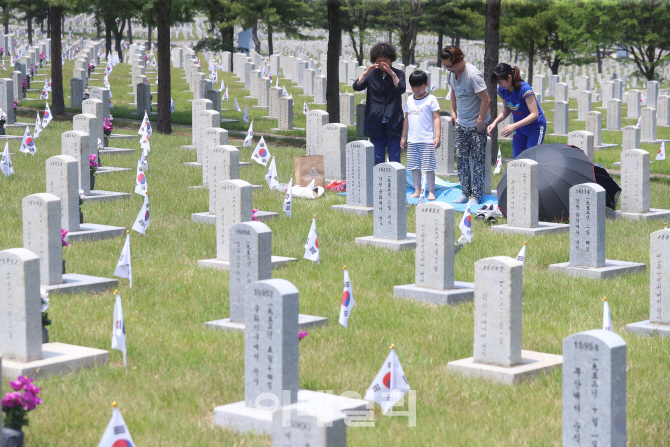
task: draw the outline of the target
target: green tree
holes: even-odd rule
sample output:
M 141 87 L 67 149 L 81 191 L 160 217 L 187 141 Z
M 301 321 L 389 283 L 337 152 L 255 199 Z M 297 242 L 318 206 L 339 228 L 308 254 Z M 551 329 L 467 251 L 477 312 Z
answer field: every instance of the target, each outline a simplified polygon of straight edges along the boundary
M 611 14 L 606 13 L 606 2 L 599 0 L 562 0 L 559 5 L 560 11 L 558 22 L 559 32 L 571 42 L 574 63 L 581 64 L 591 63 L 596 60 L 598 68 L 598 73 L 602 73 L 602 59 L 604 51 L 615 43 L 615 30 L 617 26 Z
M 146 11 L 146 15 L 155 17 L 157 34 L 158 95 L 158 105 L 157 132 L 167 134 L 171 133 L 171 62 L 170 27 L 178 24 L 192 21 L 193 11 L 185 0 L 154 0 L 149 2 L 152 11 Z
M 444 40 L 445 35 L 457 39 L 463 38 L 470 39 L 480 39 L 483 37 L 485 4 L 482 0 L 450 0 L 448 1 L 429 1 L 424 7 L 420 25 L 422 29 L 436 33 L 438 36 L 436 59 L 437 66 L 441 66 L 440 52 L 445 45 Z
M 207 16 L 209 27 L 208 32 L 209 36 L 200 40 L 195 47 L 196 50 L 227 51 L 234 52 L 234 27 L 240 23 L 241 8 L 241 4 L 234 0 L 196 0 L 191 6 Z
M 359 65 L 363 65 L 365 57 L 363 50 L 368 33 L 366 31 L 371 24 L 374 24 L 374 18 L 382 9 L 382 3 L 378 0 L 343 0 L 341 8 L 341 21 L 343 30 L 348 33 L 351 40 L 353 49 Z
M 402 63 L 406 65 L 410 64 L 413 56 L 416 44 L 416 38 L 422 18 L 423 9 L 426 5 L 426 0 L 386 0 L 381 4 L 382 10 L 379 15 L 380 23 L 385 23 L 384 29 L 395 31 L 398 35 L 400 50 L 402 57 Z
M 46 0 L 22 0 L 14 5 L 16 10 L 23 13 L 23 18 L 26 22 L 27 26 L 28 42 L 31 47 L 33 44 L 33 21 L 45 17 L 45 13 L 48 8 L 48 4 Z
M 615 33 L 614 39 L 618 48 L 629 52 L 640 73 L 648 80 L 661 79 L 655 69 L 666 64 L 670 59 L 670 34 L 666 28 L 670 22 L 670 2 L 666 0 L 653 0 L 635 1 L 629 0 L 607 1 L 602 0 L 601 4 L 605 15 L 609 16 L 616 25 L 613 29 Z
M 547 0 L 542 0 L 538 1 L 532 0 L 510 0 L 502 3 L 500 30 L 501 41 L 508 47 L 528 57 L 528 64 L 529 68 L 527 78 L 528 82 L 532 84 L 534 64 L 536 54 L 539 48 L 544 46 L 546 41 L 547 35 L 545 30 L 541 29 L 538 19 L 539 14 L 547 8 Z

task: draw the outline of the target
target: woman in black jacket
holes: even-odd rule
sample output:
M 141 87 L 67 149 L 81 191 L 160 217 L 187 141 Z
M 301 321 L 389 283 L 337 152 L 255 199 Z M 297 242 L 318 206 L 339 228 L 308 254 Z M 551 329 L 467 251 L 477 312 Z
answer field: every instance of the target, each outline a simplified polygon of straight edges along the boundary
M 400 141 L 403 123 L 402 94 L 406 92 L 405 75 L 403 71 L 391 67 L 392 62 L 396 60 L 396 49 L 388 43 L 378 43 L 370 50 L 370 59 L 373 64 L 353 83 L 353 89 L 358 92 L 367 88 L 364 128 L 364 135 L 369 137 L 375 148 L 375 165 L 385 162 L 386 147 L 388 147 L 388 157 L 390 162 L 400 162 Z

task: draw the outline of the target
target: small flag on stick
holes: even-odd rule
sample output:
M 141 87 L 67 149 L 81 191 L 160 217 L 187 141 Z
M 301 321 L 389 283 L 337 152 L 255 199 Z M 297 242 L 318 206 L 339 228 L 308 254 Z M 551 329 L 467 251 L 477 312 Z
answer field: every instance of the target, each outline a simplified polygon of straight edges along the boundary
M 373 381 L 366 393 L 365 400 L 372 400 L 381 406 L 384 414 L 396 404 L 407 392 L 411 390 L 401 365 L 395 351 L 395 346 L 391 344 L 391 351 L 387 357 L 381 369 Z
M 342 298 L 339 320 L 339 323 L 346 328 L 348 327 L 348 319 L 355 304 L 352 288 L 348 271 L 345 265 L 343 268 L 344 274 L 344 288 Z
M 115 292 L 114 321 L 111 348 L 121 351 L 123 353 L 124 361 L 124 366 L 127 367 L 126 356 L 127 353 L 126 342 L 125 326 L 122 308 L 122 304 L 120 296 L 117 289 Z
M 604 297 L 603 300 L 604 304 L 603 313 L 603 330 L 613 332 L 612 322 L 610 312 L 609 303 L 608 305 L 607 297 Z
M 305 249 L 304 258 L 310 260 L 314 262 L 320 263 L 320 251 L 316 227 L 316 217 L 314 214 L 313 220 L 308 236 L 307 241 L 305 245 Z
M 130 434 L 127 426 L 119 410 L 118 410 L 116 402 L 112 402 L 113 411 L 113 415 L 108 425 L 98 446 L 99 447 L 131 447 L 135 446 L 134 442 Z

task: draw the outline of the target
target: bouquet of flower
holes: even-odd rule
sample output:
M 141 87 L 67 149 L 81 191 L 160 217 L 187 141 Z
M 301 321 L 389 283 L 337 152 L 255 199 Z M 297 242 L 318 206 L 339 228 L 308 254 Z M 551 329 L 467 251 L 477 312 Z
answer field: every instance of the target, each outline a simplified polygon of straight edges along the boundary
M 7 118 L 7 114 L 1 109 L 0 110 L 0 128 L 4 128 Z
M 26 93 L 27 89 L 27 81 L 25 77 L 24 76 L 22 83 L 22 89 L 24 94 Z
M 0 56 L 1 58 L 4 54 L 4 46 L 0 45 Z
M 106 118 L 105 117 L 103 124 L 103 129 L 105 137 L 109 137 L 112 132 L 114 128 L 110 119 Z
M 153 94 L 150 94 L 150 99 L 152 102 L 153 98 Z
M 68 233 L 68 231 L 64 229 L 62 229 L 61 232 L 62 242 L 62 246 L 70 246 L 70 244 L 66 241 L 66 237 Z
M 20 101 L 16 100 L 14 102 L 14 110 L 16 110 L 19 102 Z
M 90 168 L 90 173 L 91 175 L 95 175 L 99 166 L 97 162 L 97 155 L 92 154 L 89 156 Z
M 35 73 L 35 65 L 31 63 L 31 67 L 30 72 L 31 75 Z
M 88 71 L 89 76 L 93 68 L 93 66 L 89 63 L 87 68 L 88 70 Z
M 145 63 L 148 61 L 149 57 L 145 52 Z
M 45 53 L 43 52 L 41 52 L 39 56 L 40 60 L 43 61 L 44 61 L 45 57 Z
M 48 317 L 49 300 L 47 291 L 43 286 L 40 289 L 41 302 L 42 322 L 42 326 L 45 327 L 51 325 L 52 321 Z
M 43 403 L 41 399 L 38 395 L 41 389 L 33 384 L 34 380 L 28 377 L 19 376 L 17 381 L 8 382 L 15 391 L 6 393 L 1 402 L 2 410 L 5 414 L 4 422 L 5 426 L 20 428 L 29 424 L 27 413 Z
M 89 99 L 90 95 L 90 91 L 87 89 L 85 89 L 85 91 L 83 95 L 83 98 L 84 100 Z

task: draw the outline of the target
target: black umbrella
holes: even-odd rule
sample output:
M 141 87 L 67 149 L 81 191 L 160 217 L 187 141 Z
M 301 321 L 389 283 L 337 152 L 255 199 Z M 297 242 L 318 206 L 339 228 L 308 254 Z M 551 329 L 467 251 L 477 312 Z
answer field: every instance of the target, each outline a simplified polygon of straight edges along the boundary
M 583 151 L 575 147 L 557 143 L 540 145 L 527 149 L 520 154 L 516 159 L 530 159 L 536 161 L 539 165 L 539 220 L 547 222 L 557 222 L 569 218 L 569 189 L 573 186 L 578 184 L 595 182 L 594 165 L 588 158 Z M 507 180 L 505 171 L 497 187 L 498 205 L 502 212 L 506 215 L 507 196 Z
M 619 195 L 622 190 L 621 188 L 605 169 L 600 164 L 594 164 L 594 167 L 596 182 L 606 190 L 606 207 L 616 210 L 616 205 Z

